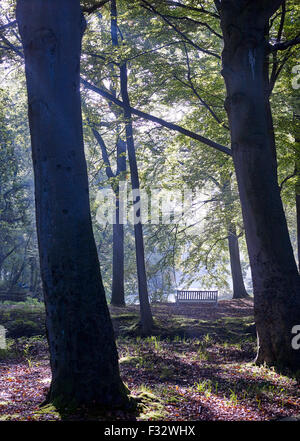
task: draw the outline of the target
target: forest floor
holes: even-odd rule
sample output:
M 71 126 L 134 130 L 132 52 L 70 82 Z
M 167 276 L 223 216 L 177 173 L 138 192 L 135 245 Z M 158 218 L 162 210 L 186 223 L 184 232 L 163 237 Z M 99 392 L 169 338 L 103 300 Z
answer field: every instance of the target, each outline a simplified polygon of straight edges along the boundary
M 274 369 L 263 366 L 258 367 L 253 362 L 256 349 L 256 341 L 252 300 L 221 300 L 217 308 L 197 305 L 178 307 L 174 304 L 152 304 L 155 327 L 153 335 L 146 337 L 139 334 L 138 324 L 139 311 L 135 305 L 124 308 L 110 308 L 119 350 L 121 376 L 133 396 L 137 398 L 138 406 L 135 414 L 129 414 L 121 411 L 92 416 L 83 409 L 66 413 L 59 412 L 51 406 L 40 407 L 49 386 L 51 378 L 47 345 L 44 333 L 44 313 L 42 305 L 4 305 L 0 307 L 0 323 L 8 329 L 7 348 L 0 350 L 0 421 L 80 420 L 93 419 L 103 420 L 190 421 L 228 421 L 296 419 L 300 414 L 300 400 L 299 379 L 277 373 Z

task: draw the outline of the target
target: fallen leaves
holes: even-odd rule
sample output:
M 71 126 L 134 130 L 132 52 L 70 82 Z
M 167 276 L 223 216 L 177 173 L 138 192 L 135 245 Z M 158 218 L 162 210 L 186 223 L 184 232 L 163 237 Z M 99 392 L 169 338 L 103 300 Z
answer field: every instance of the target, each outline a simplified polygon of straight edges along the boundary
M 265 367 L 258 367 L 249 362 L 249 354 L 251 350 L 251 343 L 247 342 L 239 345 L 227 344 L 205 337 L 201 338 L 188 338 L 176 336 L 174 339 L 154 337 L 148 338 L 135 337 L 118 338 L 119 355 L 126 361 L 120 365 L 121 375 L 133 395 L 138 396 L 143 389 L 147 389 L 149 396 L 153 395 L 153 401 L 149 401 L 137 419 L 146 420 L 181 421 L 211 420 L 242 421 L 255 421 L 270 420 L 300 415 L 300 395 L 299 386 L 294 379 L 280 375 L 273 370 Z M 26 359 L 16 362 L 10 360 L 0 363 L 0 420 L 56 420 L 60 418 L 57 413 L 45 411 L 41 413 L 38 406 L 45 398 L 51 379 L 51 373 L 48 359 L 36 352 L 32 355 L 30 367 Z M 250 305 L 247 301 L 241 311 L 242 316 L 249 314 Z M 156 307 L 156 311 L 162 316 L 169 313 L 168 309 Z M 238 308 L 233 307 L 233 316 L 238 317 Z M 230 304 L 225 307 L 226 313 L 230 313 Z M 126 419 L 126 415 L 121 414 L 117 417 Z

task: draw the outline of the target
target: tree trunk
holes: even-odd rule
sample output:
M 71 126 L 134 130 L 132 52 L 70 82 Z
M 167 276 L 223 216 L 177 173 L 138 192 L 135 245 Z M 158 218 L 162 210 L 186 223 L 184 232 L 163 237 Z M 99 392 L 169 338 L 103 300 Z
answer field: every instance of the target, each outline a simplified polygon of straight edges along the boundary
M 120 178 L 124 177 L 126 172 L 126 144 L 120 137 L 117 142 L 117 169 L 115 174 L 113 173 L 110 162 L 105 142 L 100 133 L 94 128 L 92 130 L 95 137 L 101 148 L 103 160 L 106 166 L 106 172 L 108 179 L 113 179 L 111 186 L 116 198 L 115 209 L 115 221 L 113 224 L 113 267 L 111 304 L 115 306 L 125 306 L 124 277 L 124 232 L 122 219 L 120 223 L 120 204 L 119 200 Z
M 228 243 L 230 259 L 231 271 L 232 282 L 233 290 L 233 299 L 244 298 L 248 297 L 248 294 L 245 288 L 242 271 L 240 257 L 238 238 L 236 231 L 236 226 L 233 219 L 234 209 L 234 199 L 232 191 L 232 183 L 231 181 L 232 173 L 230 173 L 229 177 L 219 186 L 222 190 L 222 200 L 224 204 L 224 208 L 227 214 L 226 216 L 227 220 L 226 221 L 228 232 Z
M 116 221 L 113 225 L 113 272 L 112 289 L 111 304 L 115 306 L 125 306 L 124 276 L 124 229 L 122 221 L 120 217 L 119 186 L 119 182 L 115 191 L 116 197 L 116 208 L 115 212 L 116 216 Z M 124 176 L 126 169 L 126 143 L 119 138 L 117 146 L 117 168 L 116 177 Z
M 141 323 L 142 329 L 145 334 L 149 334 L 153 327 L 153 321 L 151 309 L 149 301 L 146 272 L 144 250 L 143 228 L 141 221 L 134 223 L 137 272 L 140 307 Z M 130 102 L 128 91 L 128 78 L 126 62 L 121 62 L 120 69 L 120 82 L 122 99 L 124 104 L 124 113 L 126 137 L 126 141 L 129 161 L 131 180 L 133 194 L 137 192 L 137 197 L 133 197 L 133 203 L 138 205 L 140 200 L 139 192 L 140 188 L 139 178 L 135 150 L 132 125 L 132 118 Z M 111 0 L 111 33 L 113 45 L 118 47 L 117 10 L 116 0 Z
M 224 42 L 222 74 L 225 80 L 227 95 L 225 106 L 229 117 L 231 133 L 232 151 L 239 190 L 253 280 L 255 311 L 255 319 L 258 337 L 258 347 L 257 362 L 298 370 L 300 361 L 300 352 L 292 348 L 291 342 L 293 325 L 300 325 L 300 279 L 293 253 L 279 191 L 277 176 L 274 136 L 269 99 L 268 66 L 268 59 L 265 35 L 270 15 L 276 10 L 275 3 L 279 6 L 281 2 L 262 1 L 254 0 L 250 2 L 236 1 L 216 2 L 220 13 Z
M 296 179 L 295 188 L 295 193 L 296 211 L 297 233 L 297 241 L 298 263 L 299 273 L 300 271 L 300 116 L 297 108 L 297 112 L 294 113 L 295 129 L 295 157 L 296 155 L 295 164 Z
M 113 270 L 112 289 L 111 304 L 115 306 L 125 306 L 124 275 L 124 228 L 122 223 L 119 218 L 120 211 L 119 196 L 119 182 L 118 182 L 115 189 L 116 199 L 116 208 L 115 212 L 116 216 L 116 223 L 113 224 Z M 117 144 L 117 168 L 116 177 L 122 177 L 123 179 L 126 171 L 126 143 L 119 137 Z M 116 2 L 112 0 L 111 5 L 111 38 L 113 47 L 118 47 L 117 9 Z M 116 96 L 117 85 L 115 83 L 115 77 L 116 77 L 114 64 L 112 63 L 111 65 L 113 81 L 110 90 L 113 95 Z M 121 113 L 121 110 L 116 111 L 112 109 L 118 119 Z M 119 127 L 117 129 L 119 133 Z
M 300 187 L 299 185 L 298 192 L 297 194 L 296 192 L 296 209 L 297 227 L 297 243 L 298 259 L 298 263 L 299 273 L 300 271 Z
M 134 222 L 135 245 L 136 251 L 136 260 L 137 268 L 138 286 L 140 305 L 142 331 L 147 334 L 150 333 L 153 326 L 153 319 L 149 301 L 146 272 L 144 250 L 143 228 L 141 220 Z M 137 198 L 133 197 L 133 203 L 137 206 L 140 202 L 140 197 L 139 192 L 140 188 L 138 171 L 134 143 L 132 125 L 132 117 L 130 109 L 130 104 L 127 86 L 127 70 L 126 63 L 123 63 L 120 68 L 121 76 L 121 91 L 123 102 L 126 106 L 124 109 L 127 148 L 130 168 L 132 191 L 137 193 Z
M 241 266 L 239 247 L 238 238 L 235 227 L 232 223 L 228 232 L 228 240 L 230 259 L 231 270 L 233 289 L 233 299 L 237 299 L 244 298 L 248 297 L 248 294 L 245 288 Z
M 113 269 L 112 288 L 111 305 L 116 306 L 125 306 L 124 283 L 124 232 L 123 225 L 117 222 L 118 223 L 113 224 Z M 116 216 L 118 216 L 119 209 L 118 206 L 118 201 L 116 201 Z
M 47 400 L 61 407 L 76 405 L 115 407 L 126 405 L 128 401 L 127 393 L 119 375 L 118 359 L 112 326 L 101 278 L 90 213 L 87 170 L 84 154 L 79 83 L 81 41 L 85 25 L 78 0 L 17 0 L 17 19 L 24 49 L 30 126 L 35 183 L 36 215 L 40 262 L 46 310 L 46 318 L 52 375 L 52 381 Z

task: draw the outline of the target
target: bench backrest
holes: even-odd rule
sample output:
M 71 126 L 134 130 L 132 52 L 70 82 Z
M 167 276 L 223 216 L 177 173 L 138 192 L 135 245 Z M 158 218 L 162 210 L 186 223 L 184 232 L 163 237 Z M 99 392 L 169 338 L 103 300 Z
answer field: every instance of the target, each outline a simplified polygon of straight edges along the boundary
M 209 291 L 189 290 L 177 290 L 177 294 L 176 299 L 177 303 L 180 302 L 200 302 L 217 303 L 218 297 L 218 291 Z

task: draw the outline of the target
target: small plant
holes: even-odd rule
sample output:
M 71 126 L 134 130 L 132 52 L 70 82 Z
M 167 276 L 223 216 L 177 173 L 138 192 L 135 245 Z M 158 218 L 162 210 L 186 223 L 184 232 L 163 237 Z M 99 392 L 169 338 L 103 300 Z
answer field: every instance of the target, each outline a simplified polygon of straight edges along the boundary
M 23 350 L 23 355 L 28 365 L 29 369 L 31 369 L 32 365 L 32 359 L 30 353 L 31 345 L 30 343 L 26 343 Z
M 216 382 L 215 385 L 215 393 L 217 396 L 218 392 L 218 382 Z
M 181 341 L 181 336 L 177 335 L 175 335 L 173 339 L 173 342 L 176 343 L 180 343 Z
M 205 394 L 206 397 L 208 397 L 211 395 L 212 391 L 212 384 L 210 380 L 205 380 L 201 382 L 199 382 L 194 384 L 195 387 L 197 392 L 200 394 Z
M 4 360 L 8 360 L 18 358 L 20 357 L 20 353 L 14 340 L 9 338 L 9 339 L 6 340 L 6 348 L 4 349 L 0 349 L 0 361 Z
M 210 334 L 206 334 L 203 338 L 203 343 L 205 346 L 209 346 L 213 344 L 213 340 Z
M 258 396 L 256 396 L 256 400 L 257 404 L 259 410 L 261 410 L 261 398 Z
M 159 337 L 155 336 L 150 336 L 152 337 L 147 337 L 145 341 L 149 344 L 151 345 L 152 344 L 154 345 L 154 349 L 157 351 L 160 351 L 161 349 L 161 343 L 159 339 Z
M 232 405 L 236 406 L 238 402 L 238 398 L 236 392 L 234 390 L 230 389 L 230 393 L 231 391 L 229 399 L 230 404 L 234 404 Z
M 246 399 L 248 396 L 248 391 L 246 390 L 243 391 L 242 399 L 245 400 L 246 400 Z
M 207 350 L 205 349 L 199 348 L 201 349 L 198 349 L 197 353 L 198 359 L 202 361 L 206 361 L 209 360 L 209 354 Z

